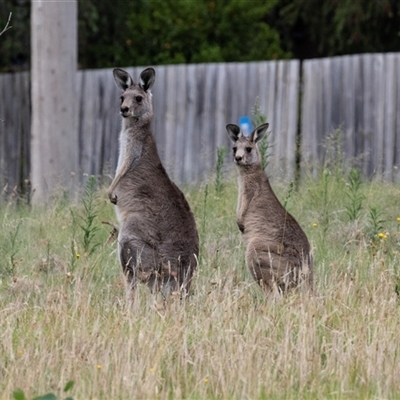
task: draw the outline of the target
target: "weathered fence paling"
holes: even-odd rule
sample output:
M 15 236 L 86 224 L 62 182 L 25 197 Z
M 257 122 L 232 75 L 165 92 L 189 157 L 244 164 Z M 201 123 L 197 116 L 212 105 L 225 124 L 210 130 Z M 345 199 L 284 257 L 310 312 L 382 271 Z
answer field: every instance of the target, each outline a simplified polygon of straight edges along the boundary
M 325 158 L 327 137 L 336 129 L 341 130 L 343 152 L 347 160 L 356 163 L 366 175 L 381 174 L 386 180 L 396 180 L 398 176 L 397 167 L 400 163 L 400 53 L 355 55 L 303 61 L 301 77 L 298 60 L 240 63 L 156 66 L 156 81 L 152 90 L 155 114 L 153 128 L 161 158 L 172 179 L 180 183 L 195 183 L 206 178 L 214 168 L 218 146 L 228 146 L 225 130 L 226 123 L 238 123 L 239 116 L 250 115 L 257 96 L 271 129 L 272 155 L 269 168 L 277 174 L 292 179 L 297 168 L 296 149 L 299 134 L 301 139 L 301 168 L 316 168 Z M 79 176 L 90 175 L 114 174 L 118 156 L 118 136 L 120 128 L 120 118 L 118 112 L 120 94 L 114 83 L 111 69 L 78 71 L 76 92 L 78 108 L 79 152 Z M 8 191 L 15 186 L 21 187 L 25 179 L 30 179 L 30 73 L 0 74 L 0 184 L 3 189 L 8 184 Z M 143 67 L 125 68 L 136 80 Z
M 360 168 L 366 176 L 379 175 L 389 181 L 398 180 L 398 167 L 400 163 L 400 53 L 390 53 L 388 54 L 371 54 L 337 57 L 318 60 L 310 60 L 303 63 L 303 98 L 301 116 L 301 127 L 303 158 L 305 162 L 311 165 L 315 160 L 322 160 L 325 154 L 323 147 L 328 134 L 339 128 L 341 130 L 343 151 L 347 160 Z
M 29 178 L 30 170 L 30 83 L 28 72 L 24 72 L 13 74 L 0 74 L 0 178 L 0 190 L 6 190 L 9 194 L 16 187 L 20 187 L 24 184 L 24 180 Z

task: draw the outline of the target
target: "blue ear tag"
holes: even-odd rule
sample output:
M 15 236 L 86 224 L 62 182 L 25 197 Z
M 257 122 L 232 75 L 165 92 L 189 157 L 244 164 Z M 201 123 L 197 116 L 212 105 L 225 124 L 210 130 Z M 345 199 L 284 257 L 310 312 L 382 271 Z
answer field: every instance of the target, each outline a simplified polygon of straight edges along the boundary
M 248 116 L 241 116 L 239 119 L 239 125 L 242 132 L 244 136 L 249 136 L 251 132 L 251 126 L 252 126 L 250 117 Z

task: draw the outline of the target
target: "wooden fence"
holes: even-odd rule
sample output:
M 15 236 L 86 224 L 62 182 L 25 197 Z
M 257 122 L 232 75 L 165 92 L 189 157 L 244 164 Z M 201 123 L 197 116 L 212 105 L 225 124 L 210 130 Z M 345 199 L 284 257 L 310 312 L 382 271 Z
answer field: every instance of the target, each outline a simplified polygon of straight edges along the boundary
M 309 166 L 317 160 L 322 161 L 327 152 L 327 137 L 339 128 L 341 136 L 342 148 L 346 162 L 356 165 L 368 176 L 378 175 L 388 181 L 399 180 L 400 152 L 400 53 L 370 54 L 338 57 L 304 61 L 302 71 L 303 87 L 301 113 L 302 158 Z
M 299 61 L 276 61 L 269 62 L 160 66 L 156 67 L 156 82 L 153 88 L 154 115 L 153 126 L 161 158 L 172 179 L 180 183 L 195 183 L 207 177 L 214 168 L 218 146 L 229 146 L 225 128 L 226 123 L 238 123 L 239 117 L 250 114 L 258 96 L 260 107 L 268 117 L 272 131 L 271 137 L 275 144 L 273 164 L 277 165 L 279 160 L 280 170 L 293 175 L 296 160 L 295 153 L 298 111 Z M 116 167 L 118 155 L 118 138 L 121 122 L 119 114 L 119 91 L 115 85 L 111 69 L 77 71 L 77 98 L 79 113 L 80 176 L 113 173 Z M 0 75 L 0 137 L 0 160 L 9 187 L 19 186 L 22 179 L 29 179 L 30 95 L 29 73 Z M 136 81 L 142 69 L 137 67 L 126 69 Z
M 15 187 L 21 187 L 26 179 L 29 179 L 30 163 L 30 119 L 31 115 L 30 102 L 30 88 L 29 73 L 24 72 L 13 74 L 0 74 L 0 191 L 10 192 Z
M 153 127 L 161 158 L 172 179 L 180 183 L 196 183 L 206 178 L 214 168 L 218 146 L 229 146 L 225 128 L 226 123 L 238 123 L 239 116 L 250 115 L 257 96 L 262 110 L 270 124 L 272 148 L 271 171 L 291 179 L 299 166 L 316 166 L 325 159 L 327 137 L 337 128 L 341 128 L 343 150 L 348 160 L 358 160 L 366 175 L 381 174 L 388 180 L 396 180 L 400 156 L 400 54 L 375 54 L 303 61 L 301 72 L 299 60 L 244 63 L 156 66 L 156 82 L 153 88 L 154 116 Z M 121 122 L 118 112 L 120 94 L 114 83 L 111 69 L 77 71 L 77 98 L 79 113 L 80 176 L 112 174 L 116 167 L 118 155 L 118 136 Z M 0 75 L 0 146 L 1 188 L 19 186 L 29 177 L 30 142 L 30 88 L 29 73 Z M 137 80 L 142 68 L 125 68 Z M 301 138 L 301 164 L 296 148 Z
M 218 147 L 229 146 L 225 128 L 226 123 L 238 123 L 239 116 L 250 115 L 257 96 L 273 128 L 272 138 L 278 143 L 274 149 L 275 160 L 284 159 L 284 169 L 292 174 L 295 166 L 295 141 L 298 115 L 297 98 L 299 79 L 299 61 L 274 62 L 213 64 L 162 66 L 156 67 L 156 82 L 152 90 L 153 94 L 154 112 L 153 128 L 161 158 L 172 179 L 182 183 L 194 183 L 205 178 L 214 167 Z M 78 72 L 80 159 L 82 171 L 91 174 L 100 174 L 108 170 L 114 171 L 117 163 L 118 151 L 118 137 L 121 121 L 119 114 L 119 91 L 116 87 L 110 69 Z M 135 81 L 143 68 L 126 68 Z

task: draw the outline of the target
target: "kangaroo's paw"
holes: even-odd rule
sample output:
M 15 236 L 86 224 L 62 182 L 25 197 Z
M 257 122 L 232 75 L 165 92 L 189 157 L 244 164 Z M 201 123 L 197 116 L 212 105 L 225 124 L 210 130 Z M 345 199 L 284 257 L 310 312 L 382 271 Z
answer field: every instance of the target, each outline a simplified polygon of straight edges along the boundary
M 116 205 L 117 203 L 117 195 L 116 195 L 112 192 L 108 192 L 108 196 L 110 200 L 110 202 Z
M 117 239 L 119 232 L 119 226 L 107 221 L 102 221 L 102 223 L 110 226 L 113 227 L 113 230 L 111 231 L 106 243 L 109 244 L 113 242 Z

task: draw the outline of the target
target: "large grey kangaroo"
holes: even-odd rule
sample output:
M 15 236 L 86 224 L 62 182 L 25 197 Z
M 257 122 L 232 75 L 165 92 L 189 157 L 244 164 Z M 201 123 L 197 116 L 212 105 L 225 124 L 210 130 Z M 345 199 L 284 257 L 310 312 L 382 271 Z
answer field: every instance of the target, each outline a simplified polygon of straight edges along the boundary
M 261 167 L 260 153 L 256 143 L 263 137 L 267 130 L 269 124 L 264 124 L 256 128 L 249 136 L 245 137 L 238 126 L 233 124 L 227 124 L 228 136 L 233 143 L 233 157 L 239 172 L 239 182 L 237 212 L 237 223 L 246 247 L 246 264 L 253 277 L 268 294 L 279 292 L 283 293 L 292 288 L 302 285 L 306 287 L 312 287 L 313 273 L 313 266 L 308 239 L 296 220 L 282 206 L 271 188 L 268 178 Z
M 133 290 L 138 281 L 145 283 L 154 291 L 161 290 L 165 298 L 175 291 L 185 296 L 189 291 L 193 274 L 196 267 L 199 248 L 199 239 L 194 217 L 183 194 L 168 176 L 161 162 L 150 126 L 153 115 L 152 95 L 150 90 L 155 81 L 155 71 L 151 68 L 144 69 L 140 76 L 140 81 L 137 85 L 127 72 L 118 68 L 113 71 L 116 86 L 122 90 L 120 112 L 122 119 L 122 127 L 119 140 L 119 158 L 115 177 L 108 190 L 110 201 L 115 204 L 119 224 L 118 233 L 118 251 L 123 270 Z

